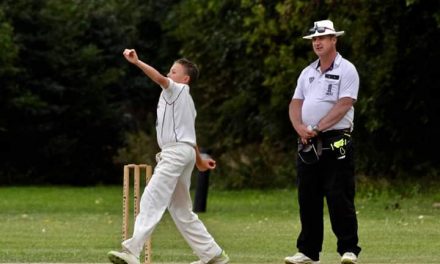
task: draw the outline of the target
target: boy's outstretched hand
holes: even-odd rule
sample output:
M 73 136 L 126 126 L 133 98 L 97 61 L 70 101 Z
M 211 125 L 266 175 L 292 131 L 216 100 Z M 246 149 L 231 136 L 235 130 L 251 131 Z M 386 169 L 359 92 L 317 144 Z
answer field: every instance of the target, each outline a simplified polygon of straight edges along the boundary
M 123 54 L 127 61 L 129 61 L 129 62 L 134 64 L 138 62 L 138 57 L 136 51 L 133 49 L 125 49 L 123 53 Z

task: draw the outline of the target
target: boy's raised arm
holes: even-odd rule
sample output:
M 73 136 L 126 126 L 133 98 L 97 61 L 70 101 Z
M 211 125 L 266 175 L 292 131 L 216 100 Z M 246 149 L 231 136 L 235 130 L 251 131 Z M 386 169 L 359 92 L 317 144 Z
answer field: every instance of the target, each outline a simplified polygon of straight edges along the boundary
M 164 76 L 156 70 L 156 69 L 140 60 L 139 59 L 137 54 L 135 50 L 133 49 L 125 49 L 123 53 L 123 54 L 126 59 L 126 60 L 140 68 L 150 79 L 159 85 L 164 88 L 168 88 L 169 82 L 168 78 Z

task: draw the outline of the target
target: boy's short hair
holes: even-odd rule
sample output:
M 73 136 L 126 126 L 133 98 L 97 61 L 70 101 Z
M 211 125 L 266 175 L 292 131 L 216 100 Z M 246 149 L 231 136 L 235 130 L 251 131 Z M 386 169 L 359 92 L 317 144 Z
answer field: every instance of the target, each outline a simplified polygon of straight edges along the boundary
M 198 80 L 199 74 L 199 70 L 197 65 L 189 60 L 185 58 L 181 58 L 177 60 L 174 62 L 180 64 L 185 68 L 186 74 L 190 77 L 189 84 L 191 84 Z

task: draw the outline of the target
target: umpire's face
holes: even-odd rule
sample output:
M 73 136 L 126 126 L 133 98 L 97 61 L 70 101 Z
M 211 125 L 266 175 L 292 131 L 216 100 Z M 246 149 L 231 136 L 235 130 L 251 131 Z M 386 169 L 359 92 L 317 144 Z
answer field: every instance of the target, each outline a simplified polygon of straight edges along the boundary
M 313 49 L 315 53 L 318 57 L 324 57 L 336 51 L 336 47 L 337 37 L 334 35 L 326 35 L 322 36 L 312 37 L 312 43 Z

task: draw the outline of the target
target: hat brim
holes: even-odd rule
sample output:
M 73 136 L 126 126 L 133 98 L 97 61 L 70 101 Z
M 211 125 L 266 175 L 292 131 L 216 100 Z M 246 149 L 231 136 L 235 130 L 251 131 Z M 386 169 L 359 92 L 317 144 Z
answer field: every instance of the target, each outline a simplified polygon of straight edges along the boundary
M 329 35 L 335 35 L 337 37 L 342 35 L 346 32 L 344 31 L 340 31 L 336 32 L 327 30 L 326 31 L 321 33 L 317 32 L 316 32 L 313 34 L 305 36 L 303 36 L 303 39 L 312 39 L 314 37 Z

